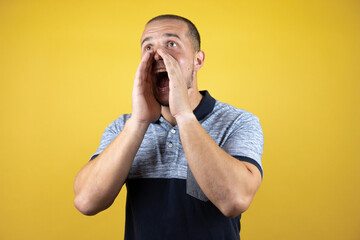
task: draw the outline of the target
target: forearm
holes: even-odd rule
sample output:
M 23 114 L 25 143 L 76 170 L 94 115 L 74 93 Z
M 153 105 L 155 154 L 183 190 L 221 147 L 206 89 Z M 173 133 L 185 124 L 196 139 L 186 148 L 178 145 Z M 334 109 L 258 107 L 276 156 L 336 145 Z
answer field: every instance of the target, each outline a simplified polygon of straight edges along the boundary
M 222 213 L 227 216 L 235 216 L 245 211 L 249 206 L 261 182 L 261 178 L 256 171 L 252 171 L 248 167 L 247 163 L 244 163 L 232 157 L 220 148 L 197 120 L 193 114 L 188 114 L 177 118 L 177 123 L 179 128 L 182 145 L 190 168 L 199 185 L 205 194 Z
M 149 124 L 135 122 L 130 118 L 126 123 L 122 131 L 109 145 L 102 153 L 83 167 L 75 178 L 74 186 L 75 198 L 74 203 L 78 210 L 87 215 L 92 215 L 109 207 L 112 203 L 120 191 L 126 179 L 132 164 L 134 158 L 138 150 L 143 138 Z

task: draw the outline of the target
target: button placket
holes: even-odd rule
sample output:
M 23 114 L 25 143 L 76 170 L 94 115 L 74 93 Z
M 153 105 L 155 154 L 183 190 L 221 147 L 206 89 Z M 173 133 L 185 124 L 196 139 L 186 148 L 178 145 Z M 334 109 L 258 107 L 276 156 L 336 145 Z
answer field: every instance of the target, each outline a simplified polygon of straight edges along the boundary
M 173 127 L 170 131 L 169 135 L 168 136 L 169 141 L 167 145 L 169 149 L 170 148 L 173 148 L 174 146 L 173 140 L 172 142 L 171 139 L 173 139 L 176 132 L 176 131 Z

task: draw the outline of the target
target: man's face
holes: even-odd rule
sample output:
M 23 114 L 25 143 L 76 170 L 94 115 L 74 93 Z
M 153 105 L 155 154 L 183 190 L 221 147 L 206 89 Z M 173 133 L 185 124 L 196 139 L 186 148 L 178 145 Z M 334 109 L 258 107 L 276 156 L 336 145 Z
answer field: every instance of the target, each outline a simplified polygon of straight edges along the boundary
M 154 96 L 161 105 L 165 106 L 169 106 L 169 81 L 164 62 L 161 56 L 155 51 L 161 49 L 172 56 L 178 63 L 182 71 L 183 76 L 189 89 L 193 84 L 194 60 L 194 56 L 195 52 L 191 41 L 188 35 L 188 27 L 186 23 L 178 20 L 168 19 L 164 20 L 155 20 L 147 25 L 143 33 L 141 40 L 141 55 L 143 56 L 146 51 L 152 51 L 156 53 L 153 55 L 152 64 L 151 77 L 153 88 L 153 92 Z

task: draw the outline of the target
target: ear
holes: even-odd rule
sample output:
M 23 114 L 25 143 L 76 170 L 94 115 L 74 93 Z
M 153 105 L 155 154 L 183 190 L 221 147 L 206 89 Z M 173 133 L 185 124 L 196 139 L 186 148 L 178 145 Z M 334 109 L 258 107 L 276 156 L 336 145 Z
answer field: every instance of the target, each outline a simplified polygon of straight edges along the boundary
M 200 51 L 197 51 L 194 57 L 194 70 L 197 71 L 201 69 L 204 63 L 205 58 L 205 54 L 202 50 L 198 50 Z

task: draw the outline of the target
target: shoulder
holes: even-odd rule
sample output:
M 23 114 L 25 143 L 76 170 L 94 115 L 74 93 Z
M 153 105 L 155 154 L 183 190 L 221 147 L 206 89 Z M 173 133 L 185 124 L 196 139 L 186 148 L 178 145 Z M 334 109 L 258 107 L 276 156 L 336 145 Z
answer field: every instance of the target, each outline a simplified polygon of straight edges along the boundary
M 126 122 L 131 116 L 131 114 L 123 114 L 121 115 L 108 125 L 105 131 L 111 132 L 114 133 L 120 133 L 124 126 Z
M 263 152 L 264 138 L 262 128 L 258 117 L 252 113 L 243 109 L 239 109 L 228 104 L 217 101 L 216 102 L 213 112 L 215 118 L 209 124 L 212 131 L 216 131 L 222 134 L 220 145 L 227 153 L 233 156 L 240 156 L 252 159 L 256 161 L 259 167 L 260 172 L 262 173 L 261 158 Z
M 211 114 L 210 115 L 211 118 L 215 118 L 223 122 L 229 122 L 236 125 L 242 124 L 257 123 L 259 124 L 259 118 L 255 115 L 253 113 L 249 112 L 246 110 L 237 108 L 229 104 L 221 102 L 217 100 L 216 100 L 214 108 Z

